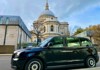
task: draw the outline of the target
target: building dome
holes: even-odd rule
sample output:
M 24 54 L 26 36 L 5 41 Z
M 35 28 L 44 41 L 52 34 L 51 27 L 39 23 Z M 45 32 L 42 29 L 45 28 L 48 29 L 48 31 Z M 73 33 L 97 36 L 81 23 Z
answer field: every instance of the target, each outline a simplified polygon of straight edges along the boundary
M 46 3 L 45 9 L 40 15 L 40 17 L 49 16 L 55 17 L 54 16 L 53 12 L 49 10 L 49 6 L 47 1 Z
M 53 12 L 49 10 L 46 10 L 42 12 L 40 16 L 54 16 Z

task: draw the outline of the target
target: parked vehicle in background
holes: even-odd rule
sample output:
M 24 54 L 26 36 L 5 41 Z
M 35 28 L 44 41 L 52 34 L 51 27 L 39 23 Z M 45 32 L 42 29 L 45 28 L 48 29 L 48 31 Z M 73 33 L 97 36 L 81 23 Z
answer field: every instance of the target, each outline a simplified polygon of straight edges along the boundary
M 18 70 L 45 70 L 46 68 L 58 66 L 77 64 L 83 63 L 86 67 L 95 67 L 97 62 L 99 61 L 99 59 L 97 51 L 89 39 L 81 37 L 72 37 L 60 36 L 56 36 L 54 37 L 50 37 L 41 42 L 37 47 L 31 48 L 22 49 L 14 52 L 13 56 L 12 54 L 11 62 L 11 66 L 14 68 L 18 68 Z

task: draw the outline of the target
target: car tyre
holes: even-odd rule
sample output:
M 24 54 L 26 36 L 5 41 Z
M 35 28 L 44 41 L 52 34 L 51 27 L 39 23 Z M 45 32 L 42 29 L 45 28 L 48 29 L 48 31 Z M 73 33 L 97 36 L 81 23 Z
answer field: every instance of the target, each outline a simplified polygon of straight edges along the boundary
M 96 61 L 94 57 L 88 57 L 85 61 L 85 66 L 91 68 L 92 67 L 96 67 Z
M 26 70 L 45 70 L 43 68 L 43 64 L 41 60 L 37 59 L 32 59 L 26 64 L 25 69 Z

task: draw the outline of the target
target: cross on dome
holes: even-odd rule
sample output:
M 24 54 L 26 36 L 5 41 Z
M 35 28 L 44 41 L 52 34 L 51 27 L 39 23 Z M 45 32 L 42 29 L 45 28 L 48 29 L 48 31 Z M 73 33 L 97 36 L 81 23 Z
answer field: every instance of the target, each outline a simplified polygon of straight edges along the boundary
M 45 10 L 49 10 L 48 0 L 46 0 L 46 3 Z

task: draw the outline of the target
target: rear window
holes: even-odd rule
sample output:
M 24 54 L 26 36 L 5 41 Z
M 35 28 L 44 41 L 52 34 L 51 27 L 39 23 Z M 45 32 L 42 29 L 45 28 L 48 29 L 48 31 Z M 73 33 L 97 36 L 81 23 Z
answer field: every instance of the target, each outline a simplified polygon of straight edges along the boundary
M 82 47 L 88 47 L 92 46 L 92 42 L 89 40 L 85 38 L 80 38 L 80 43 Z
M 75 48 L 82 47 L 91 47 L 92 46 L 92 42 L 89 40 L 85 38 L 81 38 L 73 37 L 66 37 L 66 43 L 67 47 L 71 47 Z
M 69 37 L 66 38 L 67 41 L 66 45 L 67 43 L 67 47 L 80 47 L 80 45 L 79 38 Z

